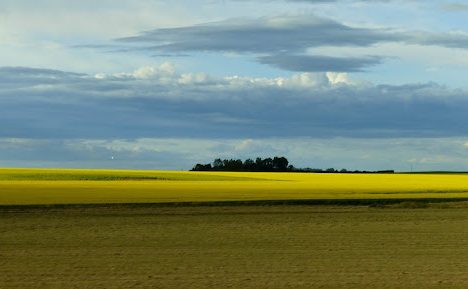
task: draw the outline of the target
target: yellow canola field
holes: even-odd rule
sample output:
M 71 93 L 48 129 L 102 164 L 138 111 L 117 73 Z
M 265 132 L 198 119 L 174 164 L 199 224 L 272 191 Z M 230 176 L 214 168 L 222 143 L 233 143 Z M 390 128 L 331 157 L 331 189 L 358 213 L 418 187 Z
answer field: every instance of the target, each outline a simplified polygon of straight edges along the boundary
M 36 169 L 0 169 L 0 205 L 47 204 L 132 203 L 191 202 L 227 201 L 240 200 L 304 200 L 391 199 L 442 198 L 446 199 L 457 198 L 468 198 L 468 175 L 462 174 L 324 174 L 302 173 L 188 172 L 164 171 L 85 170 Z

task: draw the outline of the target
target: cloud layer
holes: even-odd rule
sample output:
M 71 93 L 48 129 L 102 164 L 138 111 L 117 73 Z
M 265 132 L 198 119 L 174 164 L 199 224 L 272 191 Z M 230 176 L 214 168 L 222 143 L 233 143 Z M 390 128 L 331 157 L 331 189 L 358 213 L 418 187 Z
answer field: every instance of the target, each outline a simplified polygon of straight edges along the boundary
M 123 46 L 119 51 L 134 50 L 150 51 L 157 54 L 172 55 L 199 52 L 236 53 L 257 55 L 258 62 L 286 70 L 306 72 L 328 71 L 341 72 L 356 72 L 381 63 L 383 56 L 370 56 L 357 57 L 314 55 L 307 52 L 311 49 L 322 47 L 368 47 L 382 43 L 393 43 L 412 44 L 468 49 L 468 34 L 463 32 L 452 32 L 440 33 L 421 31 L 401 31 L 393 29 L 377 28 L 363 28 L 346 25 L 333 20 L 310 15 L 288 16 L 266 17 L 255 19 L 234 19 L 183 27 L 156 29 L 134 36 L 117 39 Z
M 461 1 L 377 0 L 315 0 L 199 1 L 118 1 L 4 0 L 0 8 L 3 24 L 0 28 L 0 62 L 11 67 L 0 68 L 0 163 L 4 166 L 48 166 L 166 168 L 187 169 L 194 163 L 208 161 L 214 157 L 244 157 L 287 155 L 298 166 L 329 166 L 368 169 L 408 169 L 411 163 L 424 169 L 466 169 L 468 126 L 465 121 L 468 108 L 468 90 L 443 86 L 466 87 L 465 75 L 468 55 L 468 27 L 463 16 L 467 5 Z
M 283 55 L 278 55 L 261 56 L 257 58 L 257 61 L 262 64 L 266 64 L 285 70 L 300 72 L 322 72 L 326 71 L 341 72 L 362 72 L 367 68 L 381 63 L 382 61 L 380 57 L 353 57 L 345 58 L 341 57 L 319 56 L 297 55 Z
M 323 73 L 304 73 L 285 78 L 254 78 L 233 76 L 221 78 L 215 78 L 205 74 L 178 74 L 172 65 L 165 63 L 158 67 L 145 67 L 130 73 L 86 75 L 52 70 L 25 68 L 3 68 L 0 71 L 0 114 L 0 138 L 137 138 L 170 137 L 226 138 L 291 137 L 363 137 L 367 138 L 464 136 L 468 134 L 466 115 L 468 108 L 467 90 L 450 89 L 433 83 L 402 85 L 375 85 L 368 83 L 356 83 L 348 79 L 345 74 Z

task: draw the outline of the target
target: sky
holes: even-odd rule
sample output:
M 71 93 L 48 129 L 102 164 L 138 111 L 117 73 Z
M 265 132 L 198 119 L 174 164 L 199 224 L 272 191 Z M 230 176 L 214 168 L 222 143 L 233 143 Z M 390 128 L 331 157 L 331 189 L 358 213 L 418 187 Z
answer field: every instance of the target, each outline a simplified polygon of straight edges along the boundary
M 0 0 L 0 167 L 122 168 L 187 170 L 197 163 L 207 163 L 216 158 L 245 158 L 285 156 L 297 167 L 374 170 L 393 169 L 398 171 L 449 170 L 468 171 L 468 1 L 401 0 L 201 0 L 197 1 L 119 0 Z

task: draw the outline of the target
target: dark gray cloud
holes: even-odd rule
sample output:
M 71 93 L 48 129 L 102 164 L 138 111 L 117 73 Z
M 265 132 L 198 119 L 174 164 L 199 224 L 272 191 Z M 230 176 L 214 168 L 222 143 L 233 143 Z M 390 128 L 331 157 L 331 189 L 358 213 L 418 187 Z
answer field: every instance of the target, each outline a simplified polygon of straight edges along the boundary
M 367 68 L 381 63 L 382 59 L 379 57 L 352 57 L 348 58 L 338 57 L 320 56 L 298 55 L 289 55 L 282 54 L 278 55 L 274 55 L 258 57 L 258 63 L 266 64 L 285 70 L 301 72 L 321 72 L 325 71 L 340 72 L 362 72 Z
M 303 74 L 283 79 L 262 79 L 238 78 L 212 79 L 207 76 L 167 74 L 162 70 L 151 76 L 139 73 L 111 76 L 92 77 L 63 72 L 50 72 L 21 68 L 0 68 L 0 75 L 18 80 L 0 89 L 0 138 L 99 138 L 159 138 L 163 137 L 222 138 L 301 137 L 325 138 L 330 137 L 425 137 L 464 136 L 468 135 L 466 116 L 468 109 L 468 93 L 464 90 L 453 90 L 432 83 L 400 86 L 335 83 L 332 76 L 327 78 L 325 74 Z
M 423 45 L 438 46 L 450 48 L 455 48 L 468 49 L 468 33 L 466 32 L 437 33 L 417 32 L 410 32 L 406 33 L 407 43 Z
M 160 53 L 172 54 L 201 51 L 206 52 L 228 52 L 264 54 L 256 59 L 261 63 L 267 64 L 287 70 L 296 71 L 361 71 L 380 62 L 377 58 L 362 57 L 362 58 L 351 57 L 301 56 L 301 58 L 295 54 L 305 52 L 309 47 L 332 46 L 369 46 L 381 42 L 398 40 L 398 37 L 389 32 L 377 31 L 370 29 L 350 27 L 329 19 L 312 16 L 306 17 L 276 17 L 264 18 L 256 20 L 240 19 L 198 25 L 187 27 L 151 30 L 138 36 L 119 39 L 118 41 L 126 43 L 138 43 L 137 48 L 131 47 L 127 49 L 142 49 Z
M 267 17 L 255 20 L 247 19 L 235 19 L 224 21 L 177 28 L 156 29 L 137 36 L 118 39 L 118 41 L 128 43 L 141 43 L 149 50 L 169 53 L 197 51 L 233 52 L 250 53 L 271 53 L 302 52 L 311 47 L 330 46 L 369 46 L 378 42 L 399 40 L 403 37 L 385 31 L 363 28 L 354 28 L 329 19 L 325 19 L 311 15 L 296 17 L 291 16 L 277 17 Z
M 76 73 L 59 71 L 58 70 L 44 69 L 31 68 L 23 67 L 0 67 L 0 84 L 2 89 L 5 89 L 9 87 L 15 88 L 33 86 L 39 84 L 43 85 L 50 84 L 59 84 L 65 81 L 70 80 L 76 80 L 85 75 Z
M 378 58 L 360 57 L 346 58 L 340 55 L 336 56 L 310 55 L 299 59 L 297 55 L 306 54 L 308 49 L 320 47 L 367 47 L 381 43 L 399 43 L 425 45 L 468 49 L 468 33 L 435 33 L 423 31 L 401 31 L 379 28 L 366 28 L 354 27 L 331 20 L 310 15 L 308 16 L 294 16 L 266 17 L 258 19 L 234 19 L 223 21 L 183 27 L 151 30 L 135 36 L 123 38 L 116 40 L 121 44 L 120 51 L 130 51 L 141 50 L 164 55 L 177 55 L 196 52 L 232 52 L 256 56 L 258 61 L 288 70 L 297 71 L 359 71 L 379 63 Z M 312 65 L 299 64 L 300 59 Z

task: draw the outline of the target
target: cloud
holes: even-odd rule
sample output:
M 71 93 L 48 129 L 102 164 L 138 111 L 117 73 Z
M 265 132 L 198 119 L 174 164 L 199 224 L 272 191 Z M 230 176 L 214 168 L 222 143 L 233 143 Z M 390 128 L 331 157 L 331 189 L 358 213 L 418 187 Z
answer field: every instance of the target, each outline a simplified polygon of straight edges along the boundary
M 155 29 L 136 36 L 117 39 L 120 43 L 142 44 L 145 49 L 167 53 L 173 53 L 203 51 L 249 53 L 257 53 L 302 52 L 311 47 L 328 46 L 368 46 L 383 41 L 390 41 L 400 38 L 394 34 L 383 31 L 365 28 L 354 28 L 329 19 L 322 18 L 312 15 L 305 16 L 288 16 L 266 17 L 255 19 L 235 19 L 176 28 Z
M 361 72 L 367 68 L 381 63 L 381 58 L 377 57 L 360 57 L 362 58 L 354 57 L 347 58 L 339 57 L 321 56 L 299 55 L 272 55 L 268 56 L 262 56 L 257 58 L 259 63 L 268 64 L 281 69 L 285 70 L 301 72 L 321 72 L 325 71 L 334 72 Z
M 308 17 L 300 16 L 266 17 L 255 20 L 249 19 L 233 19 L 224 21 L 177 28 L 157 29 L 149 31 L 137 36 L 118 39 L 120 43 L 128 43 L 133 45 L 129 49 L 141 49 L 160 53 L 175 54 L 200 51 L 205 52 L 227 52 L 264 54 L 256 58 L 258 62 L 271 65 L 286 70 L 306 72 L 325 72 L 329 71 L 344 72 L 354 72 L 364 70 L 368 67 L 379 64 L 381 60 L 377 57 L 339 57 L 308 55 L 296 55 L 304 52 L 310 47 L 333 46 L 369 46 L 384 41 L 394 40 L 395 36 L 390 33 L 363 28 L 355 28 L 347 26 L 332 20 L 309 15 Z
M 313 48 L 330 47 L 336 48 L 359 47 L 369 47 L 385 43 L 397 43 L 405 45 L 441 46 L 439 47 L 468 49 L 468 33 L 462 31 L 454 32 L 444 32 L 410 31 L 381 28 L 371 28 L 355 27 L 343 24 L 333 20 L 312 15 L 264 17 L 256 19 L 233 19 L 196 25 L 172 28 L 154 29 L 135 36 L 116 39 L 120 46 L 120 51 L 149 51 L 156 54 L 173 55 L 199 52 L 232 53 L 254 56 L 258 62 L 286 70 L 306 72 L 329 71 L 352 72 L 361 71 L 381 63 L 384 56 L 366 56 L 356 57 L 313 55 L 305 53 Z
M 406 32 L 406 38 L 407 38 L 405 42 L 412 44 L 426 45 L 439 46 L 449 48 L 453 48 L 468 49 L 468 33 L 464 31 L 457 31 L 455 32 L 439 33 L 417 32 Z
M 135 77 L 135 73 L 102 74 L 98 77 L 59 71 L 27 68 L 0 68 L 0 83 L 9 83 L 0 87 L 0 138 L 107 139 L 148 138 L 226 138 L 311 137 L 318 138 L 341 137 L 382 138 L 407 137 L 443 137 L 454 136 L 463 137 L 468 134 L 468 126 L 465 121 L 468 108 L 468 91 L 460 89 L 450 89 L 433 83 L 400 85 L 377 85 L 353 81 L 344 74 L 328 73 L 301 73 L 290 77 L 256 78 L 235 76 L 219 78 L 194 73 L 192 77 L 165 69 L 171 65 L 165 64 L 142 71 L 157 71 L 157 73 L 143 73 L 144 77 Z
M 139 68 L 132 72 L 128 73 L 126 72 L 109 74 L 101 73 L 97 73 L 94 78 L 101 79 L 109 78 L 120 79 L 130 78 L 137 79 L 155 79 L 172 78 L 175 74 L 175 67 L 172 63 L 168 62 L 163 62 L 159 67 L 151 66 L 144 66 Z
M 412 164 L 415 170 L 434 170 L 443 169 L 464 170 L 468 168 L 466 147 L 468 98 L 467 90 L 451 89 L 435 84 L 377 85 L 355 81 L 343 73 L 300 73 L 290 77 L 260 78 L 234 76 L 219 78 L 204 74 L 179 74 L 169 62 L 156 66 L 146 66 L 131 72 L 91 75 L 53 70 L 20 67 L 0 69 L 0 98 L 0 161 L 3 166 L 150 168 L 169 169 L 189 169 L 194 163 L 207 162 L 216 157 L 233 158 L 265 157 L 275 155 L 285 155 L 297 166 L 367 169 L 386 169 L 409 170 Z

